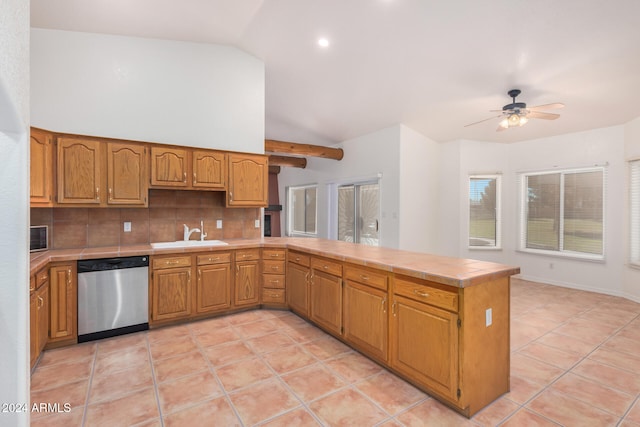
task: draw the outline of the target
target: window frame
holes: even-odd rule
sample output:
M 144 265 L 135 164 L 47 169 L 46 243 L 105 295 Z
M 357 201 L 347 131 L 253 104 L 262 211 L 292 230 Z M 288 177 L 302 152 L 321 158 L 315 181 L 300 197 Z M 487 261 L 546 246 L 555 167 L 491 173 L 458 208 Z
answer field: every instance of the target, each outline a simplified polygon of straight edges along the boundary
M 318 185 L 316 184 L 308 184 L 306 185 L 290 186 L 286 188 L 287 205 L 286 210 L 286 235 L 292 237 L 318 237 Z M 293 217 L 294 219 L 293 210 L 295 207 L 293 201 L 293 191 L 304 189 L 306 198 L 306 191 L 311 188 L 315 189 L 315 195 L 316 199 L 314 217 L 315 215 L 315 233 L 295 231 L 293 229 Z M 305 219 L 306 217 L 306 202 L 304 206 L 305 210 Z
M 588 167 L 560 168 L 551 170 L 547 170 L 524 172 L 518 174 L 518 195 L 520 199 L 519 207 L 518 234 L 518 251 L 526 253 L 546 255 L 554 257 L 567 258 L 592 261 L 597 262 L 604 262 L 606 258 L 606 214 L 607 192 L 607 167 L 597 165 Z M 602 254 L 596 254 L 563 249 L 564 214 L 565 192 L 565 175 L 589 172 L 602 172 Z M 527 248 L 527 241 L 528 188 L 527 182 L 527 178 L 531 176 L 551 175 L 554 174 L 560 174 L 559 202 L 560 216 L 560 223 L 558 228 L 559 250 Z
M 629 248 L 629 264 L 633 267 L 640 268 L 640 159 L 629 160 Z
M 468 222 L 467 233 L 467 248 L 470 250 L 481 250 L 485 251 L 498 250 L 502 250 L 502 175 L 498 173 L 499 174 L 470 174 L 467 184 L 467 201 L 468 213 L 467 218 Z M 495 245 L 491 246 L 485 245 L 470 245 L 471 235 L 471 181 L 474 179 L 495 179 L 496 183 L 496 202 L 494 207 L 496 216 L 495 222 L 496 234 Z

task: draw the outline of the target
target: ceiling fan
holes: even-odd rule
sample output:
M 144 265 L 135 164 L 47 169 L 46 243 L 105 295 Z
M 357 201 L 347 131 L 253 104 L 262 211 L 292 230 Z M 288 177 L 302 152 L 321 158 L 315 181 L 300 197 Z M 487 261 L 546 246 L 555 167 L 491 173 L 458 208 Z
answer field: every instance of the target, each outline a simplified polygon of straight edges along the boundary
M 512 99 L 512 103 L 503 106 L 501 110 L 490 110 L 490 112 L 498 112 L 502 113 L 496 116 L 466 125 L 465 127 L 471 126 L 480 123 L 497 118 L 502 118 L 496 131 L 502 131 L 512 127 L 520 127 L 527 123 L 530 118 L 550 120 L 555 120 L 561 116 L 558 114 L 544 112 L 540 110 L 550 110 L 563 108 L 565 104 L 559 103 L 546 104 L 532 107 L 527 107 L 526 103 L 520 102 L 516 102 L 516 97 L 522 92 L 518 89 L 512 89 L 507 93 Z

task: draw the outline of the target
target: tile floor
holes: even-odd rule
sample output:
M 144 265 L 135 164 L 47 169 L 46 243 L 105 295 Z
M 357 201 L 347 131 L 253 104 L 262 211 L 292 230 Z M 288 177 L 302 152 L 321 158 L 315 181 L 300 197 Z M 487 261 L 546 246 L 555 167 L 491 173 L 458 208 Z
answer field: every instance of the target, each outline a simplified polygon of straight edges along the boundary
M 400 426 L 640 426 L 640 304 L 619 298 L 514 279 L 512 284 L 511 391 L 469 420 L 452 411 L 290 312 L 258 310 L 45 352 L 31 379 L 31 402 L 69 403 L 70 413 L 32 413 L 32 425 L 57 426 L 135 425 L 144 426 L 305 426 L 309 425 Z

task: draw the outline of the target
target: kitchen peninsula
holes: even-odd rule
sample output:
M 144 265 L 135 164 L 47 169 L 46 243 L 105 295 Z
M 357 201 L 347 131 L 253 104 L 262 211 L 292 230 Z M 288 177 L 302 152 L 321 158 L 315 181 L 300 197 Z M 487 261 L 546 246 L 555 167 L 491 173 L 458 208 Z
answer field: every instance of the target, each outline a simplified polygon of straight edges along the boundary
M 140 255 L 151 255 L 149 288 L 150 328 L 253 308 L 272 307 L 290 310 L 346 343 L 461 413 L 469 417 L 509 390 L 509 310 L 510 276 L 519 273 L 519 268 L 488 262 L 439 256 L 321 239 L 292 238 L 228 239 L 225 246 L 155 249 L 148 245 L 56 250 L 31 254 L 32 287 L 43 273 L 48 271 L 52 286 L 66 283 L 65 292 L 57 295 L 58 305 L 66 294 L 69 299 L 62 310 L 51 301 L 51 318 L 68 320 L 66 336 L 54 338 L 53 343 L 74 344 L 74 306 L 75 260 Z M 185 269 L 184 282 L 172 282 L 164 288 L 156 278 L 174 262 L 179 262 L 179 268 Z M 167 302 L 181 299 L 181 312 L 168 310 Z M 159 306 L 167 311 L 158 314 Z

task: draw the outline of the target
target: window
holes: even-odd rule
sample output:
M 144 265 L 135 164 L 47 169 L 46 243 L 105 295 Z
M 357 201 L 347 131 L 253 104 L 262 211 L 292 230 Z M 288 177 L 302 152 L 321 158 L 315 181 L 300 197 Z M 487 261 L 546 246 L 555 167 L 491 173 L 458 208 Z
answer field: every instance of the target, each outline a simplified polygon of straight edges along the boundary
M 499 249 L 501 246 L 501 210 L 500 205 L 501 183 L 499 175 L 472 175 L 469 180 L 469 248 L 484 248 Z
M 372 246 L 379 246 L 379 183 L 374 183 L 349 184 L 338 187 L 338 240 L 350 242 L 360 243 Z
M 288 195 L 287 212 L 287 223 L 288 235 L 308 235 L 313 236 L 317 235 L 316 220 L 316 207 L 317 189 L 315 185 L 310 186 L 290 187 L 287 190 Z
M 640 160 L 630 162 L 630 220 L 631 220 L 630 227 L 630 263 L 640 267 Z
M 521 198 L 520 249 L 525 251 L 574 256 L 583 258 L 604 259 L 604 225 L 605 171 L 602 167 L 578 169 L 539 173 L 521 174 Z

